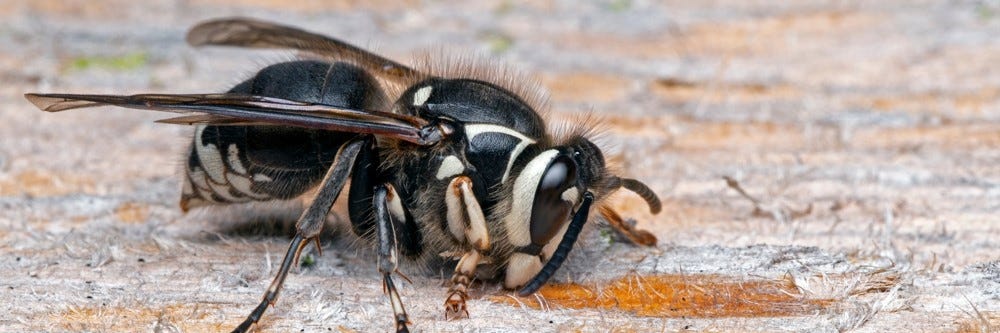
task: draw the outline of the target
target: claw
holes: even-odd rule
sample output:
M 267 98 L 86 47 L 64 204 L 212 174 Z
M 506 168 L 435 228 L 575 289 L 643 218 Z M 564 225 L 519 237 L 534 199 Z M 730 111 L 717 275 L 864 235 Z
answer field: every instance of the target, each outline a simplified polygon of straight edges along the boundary
M 445 320 L 459 319 L 464 315 L 465 318 L 469 318 L 469 314 L 466 303 L 468 296 L 468 289 L 475 277 L 475 269 L 480 261 L 481 256 L 476 250 L 472 250 L 463 255 L 456 266 L 456 270 L 451 280 L 451 285 L 448 291 L 448 297 L 445 302 Z
M 313 238 L 315 245 L 316 251 L 317 249 L 317 254 L 318 256 L 322 256 L 323 252 L 320 242 L 319 238 L 318 236 Z
M 402 273 L 397 269 L 394 272 L 396 275 L 402 278 L 410 284 L 413 284 L 412 280 L 407 276 Z
M 445 302 L 445 320 L 460 319 L 464 316 L 464 318 L 470 318 L 466 303 L 466 294 L 458 292 L 453 292 Z

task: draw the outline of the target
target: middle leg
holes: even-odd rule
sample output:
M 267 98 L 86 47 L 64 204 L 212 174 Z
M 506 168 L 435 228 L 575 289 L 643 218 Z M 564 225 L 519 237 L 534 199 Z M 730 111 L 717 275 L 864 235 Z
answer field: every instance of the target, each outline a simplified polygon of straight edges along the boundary
M 392 278 L 393 273 L 398 273 L 398 252 L 396 238 L 396 224 L 392 219 L 401 220 L 405 219 L 402 206 L 402 200 L 391 184 L 383 184 L 376 187 L 373 199 L 376 224 L 378 267 L 378 271 L 382 274 L 383 290 L 389 299 L 393 309 L 395 328 L 397 332 L 408 332 L 409 319 Z

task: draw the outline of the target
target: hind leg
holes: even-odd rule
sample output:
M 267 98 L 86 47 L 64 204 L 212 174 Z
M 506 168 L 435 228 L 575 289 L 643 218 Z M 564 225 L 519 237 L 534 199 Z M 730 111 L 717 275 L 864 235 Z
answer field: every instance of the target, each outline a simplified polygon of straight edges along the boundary
M 275 303 L 285 280 L 291 267 L 297 262 L 303 248 L 312 240 L 318 241 L 326 217 L 350 174 L 351 168 L 363 141 L 354 140 L 342 147 L 337 155 L 333 164 L 322 181 L 320 189 L 312 203 L 301 216 L 296 226 L 297 230 L 283 259 L 278 272 L 260 303 L 233 332 L 245 332 L 258 322 L 267 308 Z

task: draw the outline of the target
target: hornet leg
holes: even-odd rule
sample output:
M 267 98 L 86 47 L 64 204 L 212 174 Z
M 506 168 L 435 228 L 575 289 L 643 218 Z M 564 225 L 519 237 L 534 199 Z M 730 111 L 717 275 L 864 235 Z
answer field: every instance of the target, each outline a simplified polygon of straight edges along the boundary
M 408 317 L 400 297 L 392 279 L 392 274 L 397 273 L 398 253 L 396 239 L 396 224 L 393 219 L 402 222 L 405 218 L 402 206 L 402 199 L 390 184 L 384 184 L 376 187 L 373 199 L 377 232 L 377 242 L 378 270 L 383 276 L 383 290 L 389 299 L 393 309 L 396 332 L 409 332 L 407 326 L 409 322 Z
M 284 257 L 277 274 L 258 305 L 239 326 L 235 328 L 233 332 L 247 332 L 261 317 L 266 309 L 275 303 L 279 293 L 291 267 L 298 261 L 301 252 L 309 241 L 316 241 L 318 247 L 318 236 L 322 230 L 325 219 L 350 174 L 353 162 L 360 149 L 363 141 L 355 140 L 344 145 L 337 154 L 335 160 L 322 181 L 319 190 L 310 206 L 304 211 L 296 225 L 297 230 Z
M 472 247 L 463 254 L 456 266 L 445 303 L 445 319 L 462 316 L 469 317 L 466 302 L 468 296 L 468 288 L 475 276 L 476 269 L 482 257 L 480 251 L 487 251 L 490 247 L 490 241 L 483 212 L 472 191 L 472 180 L 466 176 L 459 176 L 452 180 L 445 195 L 445 199 L 448 211 L 447 218 L 449 230 L 456 239 L 463 240 Z

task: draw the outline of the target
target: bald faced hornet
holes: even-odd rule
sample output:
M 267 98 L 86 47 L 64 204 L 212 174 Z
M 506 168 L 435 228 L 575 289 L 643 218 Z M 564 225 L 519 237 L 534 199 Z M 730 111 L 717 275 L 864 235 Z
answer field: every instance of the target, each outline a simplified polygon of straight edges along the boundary
M 309 241 L 317 240 L 329 211 L 349 179 L 348 210 L 353 232 L 374 244 L 384 290 L 392 306 L 396 331 L 407 331 L 408 318 L 393 281 L 399 256 L 420 261 L 443 254 L 458 259 L 445 300 L 446 317 L 466 315 L 467 290 L 479 265 L 492 264 L 502 273 L 502 284 L 524 296 L 537 292 L 564 262 L 595 205 L 608 222 L 638 244 L 652 245 L 656 241 L 649 233 L 629 227 L 616 212 L 600 202 L 621 187 L 640 195 L 654 214 L 662 208 L 656 195 L 642 182 L 609 174 L 601 150 L 586 137 L 586 124 L 561 136 L 549 133 L 541 116 L 537 90 L 505 72 L 459 64 L 455 68 L 416 70 L 335 39 L 272 23 L 236 18 L 209 21 L 195 26 L 186 37 L 189 44 L 294 49 L 315 57 L 270 65 L 223 94 L 155 94 L 129 95 L 25 94 L 40 110 L 52 112 L 107 105 L 185 114 L 159 122 L 197 126 L 188 155 L 180 205 L 184 211 L 201 206 L 296 198 L 316 188 L 315 195 L 296 224 L 297 229 L 278 271 L 260 303 L 233 332 L 247 332 L 275 300 L 289 271 Z

